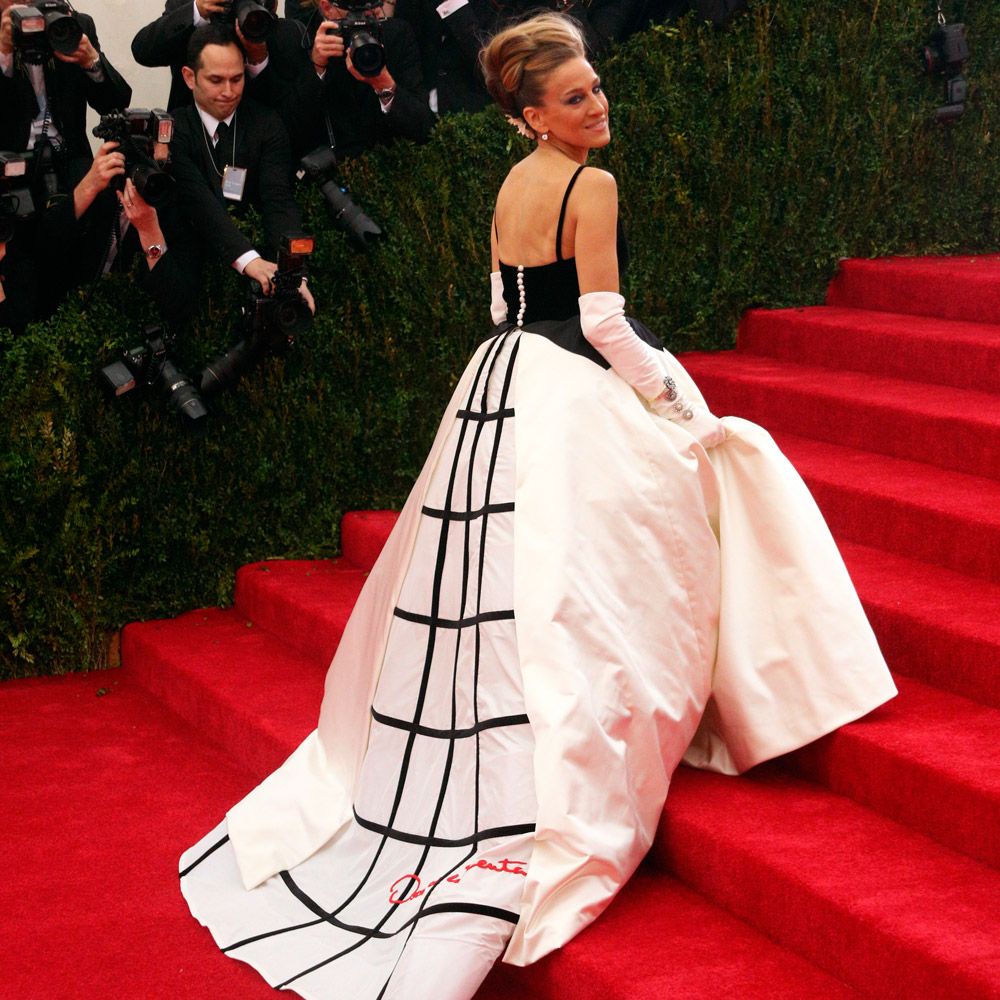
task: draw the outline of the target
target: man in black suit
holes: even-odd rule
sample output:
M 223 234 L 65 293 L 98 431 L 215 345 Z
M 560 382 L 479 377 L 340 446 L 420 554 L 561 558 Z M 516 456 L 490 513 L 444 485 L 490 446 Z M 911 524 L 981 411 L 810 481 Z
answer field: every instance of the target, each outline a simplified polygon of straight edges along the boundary
M 281 236 L 301 229 L 301 219 L 291 186 L 293 167 L 288 136 L 280 117 L 272 109 L 243 97 L 245 75 L 244 54 L 232 27 L 209 23 L 196 29 L 191 38 L 183 77 L 193 96 L 192 105 L 176 109 L 173 145 L 173 172 L 178 184 L 178 195 L 193 227 L 211 252 L 243 274 L 258 281 L 265 293 L 271 292 L 271 279 L 276 269 L 274 260 Z M 238 210 L 251 203 L 263 215 L 266 259 L 258 252 L 229 216 L 227 204 Z M 312 305 L 311 297 L 303 285 L 303 297 Z
M 84 33 L 77 50 L 67 55 L 56 53 L 49 64 L 41 66 L 21 65 L 14 51 L 10 7 L 21 5 L 11 0 L 0 0 L 3 13 L 0 22 L 0 149 L 21 151 L 32 149 L 38 137 L 47 136 L 61 152 L 60 161 L 68 190 L 86 173 L 93 156 L 86 132 L 86 110 L 88 105 L 101 114 L 128 106 L 132 90 L 101 51 L 93 19 L 77 11 L 76 17 Z
M 379 32 L 384 47 L 385 65 L 377 75 L 365 76 L 355 67 L 341 33 L 340 22 L 349 15 L 348 9 L 325 0 L 313 0 L 316 16 L 310 23 L 311 65 L 297 88 L 289 92 L 284 111 L 296 154 L 301 155 L 321 145 L 333 145 L 338 156 L 355 156 L 370 148 L 402 137 L 419 143 L 427 140 L 435 122 L 422 81 L 419 49 L 409 24 L 393 19 L 379 19 Z
M 191 92 L 182 77 L 188 45 L 195 28 L 218 17 L 225 5 L 225 0 L 166 0 L 163 14 L 138 32 L 132 42 L 132 53 L 137 63 L 147 67 L 169 66 L 171 70 L 171 85 L 167 106 L 170 111 L 192 102 Z M 289 86 L 311 65 L 308 56 L 310 44 L 303 26 L 297 21 L 277 18 L 266 41 L 250 43 L 236 26 L 237 36 L 247 56 L 246 95 L 277 108 Z M 276 0 L 261 0 L 261 4 L 274 12 Z
M 433 94 L 433 103 L 439 113 L 480 111 L 491 102 L 479 68 L 479 52 L 487 40 L 512 20 L 542 10 L 565 10 L 582 25 L 590 51 L 599 56 L 614 43 L 623 40 L 640 27 L 645 14 L 646 0 L 592 0 L 587 4 L 566 4 L 553 0 L 397 0 L 396 19 L 408 21 L 414 29 L 421 52 L 425 85 Z

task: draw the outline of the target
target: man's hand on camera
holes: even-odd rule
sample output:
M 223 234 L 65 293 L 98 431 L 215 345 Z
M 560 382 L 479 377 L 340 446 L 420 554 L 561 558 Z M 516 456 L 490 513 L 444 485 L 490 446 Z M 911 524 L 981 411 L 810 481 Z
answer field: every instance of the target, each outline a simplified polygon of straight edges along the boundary
M 270 295 L 273 289 L 272 279 L 277 270 L 277 264 L 258 257 L 247 264 L 243 272 L 244 275 L 257 281 L 261 287 L 263 294 Z
M 372 77 L 361 74 L 354 66 L 349 52 L 346 58 L 346 63 L 348 70 L 354 78 L 369 85 L 376 91 L 383 91 L 391 88 L 395 88 L 396 84 L 387 67 L 383 67 L 382 71 L 376 76 Z
M 85 33 L 74 53 L 64 54 L 57 52 L 53 53 L 56 58 L 65 63 L 78 65 L 86 71 L 93 71 L 99 66 L 100 60 L 99 54 Z
M 312 62 L 319 72 L 324 72 L 331 59 L 343 58 L 345 51 L 344 41 L 339 32 L 339 22 L 333 21 L 324 21 L 317 30 L 311 53 Z
M 316 310 L 314 299 L 309 289 L 305 279 L 303 279 L 298 290 L 300 295 L 306 303 L 312 315 L 315 316 Z
M 73 193 L 75 216 L 79 220 L 100 193 L 108 187 L 114 178 L 125 173 L 125 155 L 117 151 L 119 145 L 115 142 L 105 142 L 97 152 L 87 173 L 76 186 Z
M 215 14 L 222 13 L 226 7 L 226 0 L 196 0 L 196 5 L 199 13 L 204 19 L 208 20 Z
M 140 234 L 146 229 L 154 225 L 158 225 L 157 210 L 142 198 L 131 179 L 126 179 L 123 191 L 117 192 L 117 197 L 128 220 Z
M 268 58 L 268 49 L 266 41 L 253 42 L 247 39 L 243 33 L 238 23 L 234 27 L 246 54 L 247 64 L 250 66 L 258 66 Z

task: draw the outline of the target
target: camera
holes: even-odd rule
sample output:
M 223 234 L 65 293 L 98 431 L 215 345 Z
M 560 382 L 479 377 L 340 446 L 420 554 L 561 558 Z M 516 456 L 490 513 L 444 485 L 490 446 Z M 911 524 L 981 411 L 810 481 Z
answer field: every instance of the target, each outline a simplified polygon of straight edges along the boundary
M 333 148 L 319 147 L 300 159 L 300 178 L 305 177 L 317 184 L 326 201 L 328 209 L 336 226 L 344 231 L 359 249 L 366 250 L 368 245 L 383 236 L 383 230 L 357 206 L 336 179 L 335 172 L 337 162 Z
M 247 41 L 257 43 L 264 41 L 270 34 L 276 23 L 276 0 L 265 0 L 261 3 L 256 0 L 227 0 L 223 10 L 212 16 L 212 20 L 222 23 L 236 24 Z
M 378 76 L 386 65 L 385 52 L 379 20 L 372 11 L 380 5 L 381 1 L 350 4 L 344 4 L 349 14 L 339 20 L 339 31 L 354 67 L 362 76 L 373 77 Z
M 199 377 L 199 388 L 206 396 L 234 386 L 241 376 L 266 356 L 284 355 L 294 343 L 297 336 L 312 324 L 312 313 L 299 292 L 299 286 L 307 274 L 308 257 L 313 252 L 314 244 L 312 237 L 297 233 L 283 235 L 278 255 L 277 270 L 272 279 L 272 293 L 268 296 L 261 294 L 255 280 L 249 282 L 247 299 L 240 312 L 245 337 L 205 367 Z
M 168 351 L 173 345 L 172 339 L 163 326 L 154 324 L 144 329 L 144 342 L 137 347 L 125 350 L 122 359 L 101 369 L 100 380 L 106 389 L 115 396 L 121 396 L 138 388 L 157 391 L 163 396 L 169 409 L 179 415 L 184 425 L 192 429 L 200 429 L 208 413 L 198 391 L 186 375 L 178 370 L 168 355 Z
M 34 203 L 28 181 L 28 159 L 23 155 L 10 152 L 0 152 L 0 243 L 7 243 L 13 238 L 18 224 L 31 218 L 35 213 Z
M 83 30 L 70 4 L 65 0 L 37 0 L 30 6 L 15 6 L 10 8 L 10 14 L 14 48 L 24 63 L 41 65 L 49 60 L 53 52 L 68 55 L 76 51 L 83 37 Z
M 944 75 L 946 79 L 946 104 L 937 109 L 934 116 L 939 123 L 954 121 L 962 115 L 969 92 L 968 83 L 962 71 L 970 53 L 964 23 L 946 23 L 941 14 L 938 25 L 924 49 L 924 64 L 928 74 Z
M 122 191 L 126 178 L 131 179 L 140 196 L 153 207 L 162 203 L 171 193 L 173 179 L 153 157 L 153 149 L 156 144 L 170 145 L 173 135 L 174 118 L 161 109 L 130 108 L 105 114 L 93 129 L 93 135 L 101 140 L 117 142 L 125 158 L 125 176 L 113 179 L 111 187 Z

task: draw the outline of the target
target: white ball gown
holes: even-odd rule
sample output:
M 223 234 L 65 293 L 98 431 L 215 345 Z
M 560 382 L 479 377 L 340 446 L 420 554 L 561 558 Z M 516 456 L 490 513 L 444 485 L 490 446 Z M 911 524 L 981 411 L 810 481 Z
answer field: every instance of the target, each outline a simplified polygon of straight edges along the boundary
M 457 385 L 421 474 L 364 588 L 329 670 L 317 728 L 285 762 L 180 859 L 182 891 L 192 911 L 227 954 L 254 965 L 270 984 L 313 1000 L 469 1000 L 498 956 L 523 966 L 561 946 L 598 915 L 635 869 L 652 842 L 673 771 L 680 762 L 733 774 L 815 739 L 892 698 L 895 688 L 831 536 L 806 487 L 764 430 L 738 418 L 724 418 L 728 439 L 707 452 L 683 426 L 655 413 L 588 343 L 581 330 L 574 260 L 561 258 L 544 267 L 502 267 L 507 317 L 478 349 Z M 690 402 L 704 402 L 677 359 L 662 350 L 662 366 Z M 656 340 L 633 320 L 636 336 Z

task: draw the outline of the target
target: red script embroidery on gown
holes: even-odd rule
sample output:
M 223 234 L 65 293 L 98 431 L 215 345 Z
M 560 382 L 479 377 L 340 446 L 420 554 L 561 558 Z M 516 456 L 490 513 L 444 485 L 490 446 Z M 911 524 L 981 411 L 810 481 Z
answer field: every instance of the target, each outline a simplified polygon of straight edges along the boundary
M 496 864 L 483 859 L 465 865 L 462 872 L 453 873 L 445 878 L 428 882 L 426 888 L 422 888 L 422 880 L 416 874 L 406 874 L 397 879 L 391 886 L 389 892 L 389 902 L 398 905 L 418 899 L 428 890 L 442 881 L 459 884 L 464 874 L 474 870 L 480 870 L 526 876 L 525 862 L 505 859 Z M 412 887 L 412 891 L 407 891 Z

